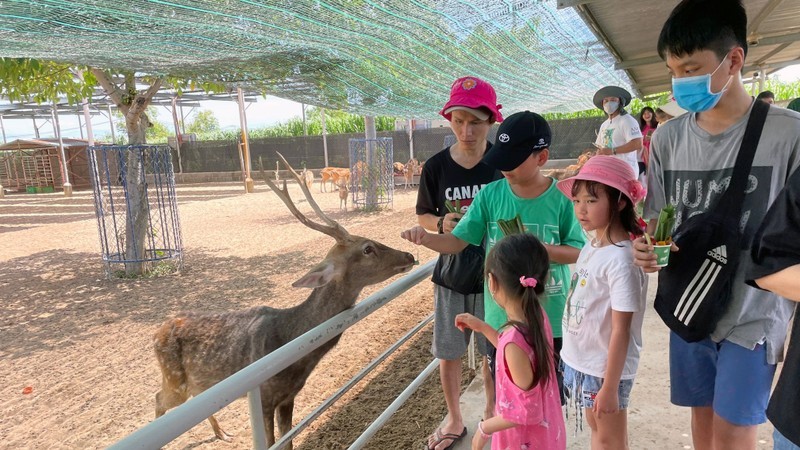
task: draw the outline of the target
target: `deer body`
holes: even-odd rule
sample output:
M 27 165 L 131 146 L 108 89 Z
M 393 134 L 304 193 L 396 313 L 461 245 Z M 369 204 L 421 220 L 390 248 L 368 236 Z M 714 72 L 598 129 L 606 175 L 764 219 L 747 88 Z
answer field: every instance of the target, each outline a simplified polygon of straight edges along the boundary
M 419 163 L 415 158 L 411 158 L 404 167 L 404 172 L 405 188 L 407 189 L 413 185 L 413 178 L 416 173 L 416 170 L 419 165 Z
M 347 201 L 349 190 L 347 183 L 343 179 L 338 186 L 338 190 L 340 201 L 340 210 L 343 209 L 347 212 Z
M 302 180 L 306 185 L 310 190 L 312 186 L 314 181 L 314 175 L 312 171 L 304 168 L 302 172 Z
M 284 310 L 262 306 L 240 311 L 217 314 L 186 314 L 167 321 L 157 332 L 155 340 L 156 355 L 163 372 L 162 389 L 156 396 L 156 417 L 163 415 L 168 409 L 179 405 L 294 339 L 331 317 L 353 306 L 358 294 L 346 298 L 336 295 L 337 287 L 334 283 L 315 290 L 303 304 Z M 321 358 L 336 345 L 341 336 L 337 336 L 261 385 L 261 398 L 268 441 L 274 436 L 273 418 L 276 411 L 279 431 L 281 436 L 290 430 L 294 399 Z M 231 440 L 212 416 L 209 420 L 216 436 L 225 441 Z M 336 302 L 326 301 L 338 297 Z M 308 321 L 300 321 L 301 316 Z
M 281 191 L 265 177 L 265 180 L 304 225 L 334 237 L 337 242 L 322 261 L 291 285 L 314 289 L 305 301 L 293 308 L 279 309 L 264 306 L 238 311 L 215 314 L 184 314 L 168 320 L 155 333 L 154 348 L 162 373 L 162 388 L 155 396 L 157 417 L 275 350 L 342 311 L 352 307 L 364 287 L 383 281 L 412 267 L 415 259 L 412 255 L 362 237 L 351 235 L 341 226 L 322 214 L 305 184 L 299 183 L 310 204 L 327 225 L 312 222 L 299 212 L 289 197 L 285 184 Z M 280 436 L 291 430 L 294 399 L 321 358 L 336 345 L 341 336 L 337 336 L 268 380 L 260 386 L 262 406 L 268 445 L 275 444 L 274 421 L 278 424 Z M 217 438 L 228 441 L 230 437 L 220 427 L 213 415 L 208 418 Z M 301 177 L 284 161 L 299 182 Z

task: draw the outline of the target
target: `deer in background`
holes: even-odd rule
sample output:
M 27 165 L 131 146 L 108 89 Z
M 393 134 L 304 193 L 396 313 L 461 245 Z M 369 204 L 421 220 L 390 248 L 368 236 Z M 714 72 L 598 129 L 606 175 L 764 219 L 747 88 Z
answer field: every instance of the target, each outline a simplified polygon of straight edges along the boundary
M 416 173 L 417 168 L 419 165 L 419 161 L 415 158 L 411 158 L 404 167 L 404 175 L 405 183 L 404 187 L 407 189 L 413 185 L 413 178 Z
M 340 210 L 344 209 L 345 212 L 347 212 L 347 202 L 349 191 L 348 184 L 346 180 L 340 179 L 338 186 L 338 192 L 340 200 Z
M 314 289 L 305 301 L 293 308 L 279 309 L 263 306 L 233 312 L 213 314 L 187 313 L 168 320 L 157 330 L 154 340 L 155 353 L 162 373 L 162 387 L 155 397 L 157 417 L 270 353 L 333 316 L 353 306 L 363 288 L 410 270 L 415 260 L 411 254 L 394 249 L 373 240 L 349 234 L 342 226 L 325 215 L 314 200 L 308 188 L 282 156 L 277 154 L 298 183 L 308 202 L 323 223 L 314 222 L 302 214 L 289 196 L 285 179 L 281 190 L 261 170 L 265 181 L 298 220 L 306 226 L 334 238 L 336 242 L 322 261 L 291 285 Z M 260 390 L 268 447 L 275 443 L 274 424 L 276 420 L 281 437 L 291 429 L 294 399 L 321 358 L 336 345 L 341 336 L 337 336 L 262 384 Z M 212 414 L 208 419 L 218 439 L 231 441 Z
M 301 176 L 302 182 L 307 186 L 309 190 L 312 188 L 314 180 L 314 175 L 312 171 L 307 169 L 308 168 L 303 168 L 303 170 Z
M 320 192 L 327 192 L 327 183 L 331 181 L 331 188 L 333 188 L 333 174 L 337 168 L 331 167 L 326 167 L 320 170 L 320 179 L 321 177 L 320 186 Z
M 346 183 L 344 184 L 349 185 L 351 177 L 351 173 L 350 169 L 344 168 L 335 168 L 332 175 L 332 179 L 333 183 L 337 186 L 341 183 Z

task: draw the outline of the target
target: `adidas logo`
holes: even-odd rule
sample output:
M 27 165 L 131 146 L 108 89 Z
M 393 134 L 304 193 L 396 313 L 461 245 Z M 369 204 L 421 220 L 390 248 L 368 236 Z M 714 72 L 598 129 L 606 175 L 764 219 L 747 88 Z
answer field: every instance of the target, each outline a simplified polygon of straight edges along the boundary
M 722 245 L 707 252 L 707 255 L 722 264 L 727 264 L 727 258 L 726 245 Z

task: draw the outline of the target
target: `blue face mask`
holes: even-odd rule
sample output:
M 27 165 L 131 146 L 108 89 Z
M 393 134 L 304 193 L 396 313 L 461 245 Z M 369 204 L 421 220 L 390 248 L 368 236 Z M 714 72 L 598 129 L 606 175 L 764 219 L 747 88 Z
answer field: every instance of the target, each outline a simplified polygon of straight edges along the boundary
M 711 92 L 711 77 L 721 66 L 727 56 L 714 71 L 710 74 L 689 77 L 677 78 L 672 78 L 673 95 L 678 105 L 682 108 L 692 112 L 701 112 L 706 111 L 714 107 L 718 102 L 733 78 L 731 75 L 722 90 L 716 93 Z

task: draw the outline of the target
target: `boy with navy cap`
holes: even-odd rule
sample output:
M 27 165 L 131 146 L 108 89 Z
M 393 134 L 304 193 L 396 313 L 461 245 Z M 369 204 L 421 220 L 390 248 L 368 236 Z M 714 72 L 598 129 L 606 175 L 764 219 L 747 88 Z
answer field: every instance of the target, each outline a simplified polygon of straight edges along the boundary
M 543 175 L 540 170 L 548 160 L 551 131 L 547 121 L 536 113 L 525 111 L 508 116 L 498 128 L 496 141 L 484 157 L 483 162 L 503 172 L 504 179 L 492 182 L 478 192 L 471 206 L 450 234 L 433 234 L 418 226 L 402 232 L 403 238 L 441 253 L 458 253 L 469 244 L 479 245 L 486 237 L 486 252 L 503 236 L 497 220 L 509 220 L 519 215 L 527 232 L 534 234 L 546 246 L 551 262 L 549 281 L 547 280 L 545 309 L 553 329 L 554 350 L 557 356 L 561 346 L 561 320 L 568 291 L 570 277 L 568 265 L 575 262 L 586 239 L 574 214 L 571 201 L 561 194 L 554 179 Z M 507 320 L 505 313 L 494 300 L 486 283 L 484 293 L 485 322 L 498 330 Z

